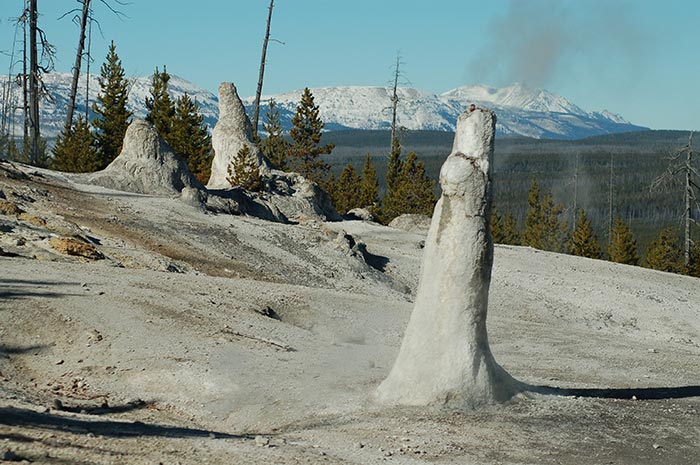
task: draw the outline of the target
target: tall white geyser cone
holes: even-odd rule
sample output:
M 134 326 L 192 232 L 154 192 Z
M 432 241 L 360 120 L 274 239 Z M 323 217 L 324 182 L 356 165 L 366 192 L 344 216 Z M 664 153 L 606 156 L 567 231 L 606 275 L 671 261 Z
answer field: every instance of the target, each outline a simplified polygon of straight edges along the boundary
M 440 177 L 442 196 L 436 205 L 425 245 L 420 280 L 414 307 L 398 356 L 389 375 L 378 388 L 374 396 L 380 403 L 417 406 L 434 405 L 458 409 L 472 409 L 484 404 L 506 401 L 518 392 L 519 383 L 497 364 L 489 348 L 486 325 L 488 298 L 493 259 L 493 244 L 489 226 L 491 202 L 491 160 L 493 153 L 496 116 L 489 110 L 472 107 L 459 117 L 452 152 L 441 168 Z
M 219 189 L 230 188 L 231 184 L 227 181 L 229 164 L 238 162 L 238 154 L 245 144 L 250 148 L 250 155 L 256 162 L 262 174 L 268 174 L 270 170 L 268 163 L 258 147 L 253 141 L 252 126 L 245 112 L 245 108 L 237 93 L 234 83 L 225 82 L 220 85 L 218 90 L 219 100 L 219 118 L 212 132 L 212 144 L 215 154 L 212 164 L 210 178 L 207 185 L 208 189 Z

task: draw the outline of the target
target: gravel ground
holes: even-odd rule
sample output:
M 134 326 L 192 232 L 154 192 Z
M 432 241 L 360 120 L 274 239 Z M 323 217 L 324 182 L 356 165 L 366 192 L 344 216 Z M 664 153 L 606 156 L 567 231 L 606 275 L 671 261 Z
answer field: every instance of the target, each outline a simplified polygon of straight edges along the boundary
M 55 173 L 35 170 L 24 176 L 5 164 L 0 165 L 0 196 L 25 212 L 0 215 L 0 455 L 0 459 L 39 463 L 122 464 L 392 463 L 487 464 L 700 464 L 700 288 L 698 280 L 644 269 L 514 247 L 497 246 L 489 312 L 489 332 L 493 352 L 500 364 L 531 388 L 508 403 L 467 412 L 380 408 L 369 400 L 371 392 L 390 370 L 411 310 L 421 258 L 421 235 L 362 222 L 277 224 L 246 217 L 209 214 L 171 199 L 129 194 L 75 184 Z M 93 246 L 105 256 L 101 261 L 59 254 L 48 242 L 54 237 L 73 237 Z M 364 256 L 352 242 L 366 243 Z

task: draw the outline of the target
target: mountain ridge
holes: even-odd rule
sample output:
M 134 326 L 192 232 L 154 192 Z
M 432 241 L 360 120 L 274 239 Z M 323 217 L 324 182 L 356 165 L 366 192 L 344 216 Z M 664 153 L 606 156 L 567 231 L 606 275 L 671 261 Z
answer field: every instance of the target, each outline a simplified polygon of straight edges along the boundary
M 430 130 L 453 131 L 458 115 L 472 103 L 492 109 L 498 115 L 497 130 L 498 135 L 518 135 L 541 139 L 576 139 L 598 135 L 649 129 L 631 123 L 619 115 L 605 110 L 598 112 L 585 110 L 565 98 L 543 89 L 532 89 L 518 83 L 500 88 L 486 85 L 466 85 L 437 94 L 409 87 L 398 88 L 399 100 L 397 118 L 399 126 L 408 130 Z M 389 129 L 392 88 L 383 86 L 335 86 L 311 88 L 326 130 L 355 129 Z M 60 132 L 65 119 L 71 74 L 53 72 L 43 76 L 50 100 L 40 102 L 42 131 L 45 136 L 54 137 Z M 218 118 L 218 99 L 216 95 L 176 75 L 171 75 L 169 90 L 173 99 L 187 93 L 198 102 L 206 123 L 213 128 Z M 263 96 L 261 101 L 263 121 L 269 99 L 275 99 L 283 128 L 288 130 L 302 91 L 295 90 L 286 93 Z M 129 107 L 136 117 L 146 117 L 145 100 L 149 94 L 151 76 L 131 78 Z M 76 111 L 84 113 L 86 78 L 81 75 Z M 97 75 L 91 75 L 89 82 L 90 103 L 96 99 L 99 88 Z M 15 83 L 12 87 L 13 106 L 19 107 L 21 88 Z M 254 97 L 244 97 L 243 101 L 249 114 L 253 112 Z M 21 123 L 15 123 L 14 134 L 21 134 Z M 12 121 L 21 121 L 21 113 L 17 111 Z

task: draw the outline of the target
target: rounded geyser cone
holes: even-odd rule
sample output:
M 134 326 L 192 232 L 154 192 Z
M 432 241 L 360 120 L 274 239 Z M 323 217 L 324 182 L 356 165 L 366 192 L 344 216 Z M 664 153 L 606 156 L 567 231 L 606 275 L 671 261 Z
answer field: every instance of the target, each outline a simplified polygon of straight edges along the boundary
M 413 311 L 396 361 L 389 375 L 376 391 L 376 400 L 388 404 L 411 405 L 434 405 L 452 408 L 474 408 L 480 405 L 508 400 L 518 391 L 518 383 L 495 362 L 489 347 L 486 326 L 486 318 L 493 257 L 493 245 L 489 229 L 489 213 L 491 201 L 490 170 L 496 119 L 491 111 L 477 108 L 459 116 L 453 149 L 442 168 L 440 178 L 443 194 L 436 205 L 425 246 L 418 290 Z

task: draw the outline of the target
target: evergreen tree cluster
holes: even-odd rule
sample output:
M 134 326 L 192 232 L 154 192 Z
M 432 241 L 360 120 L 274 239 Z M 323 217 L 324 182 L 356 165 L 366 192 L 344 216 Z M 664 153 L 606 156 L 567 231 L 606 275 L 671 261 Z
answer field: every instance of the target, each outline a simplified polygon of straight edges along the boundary
M 321 156 L 332 153 L 335 144 L 320 145 L 324 124 L 319 116 L 319 109 L 310 90 L 306 88 L 296 109 L 290 132 L 291 143 L 284 138 L 279 116 L 275 104 L 272 100 L 263 127 L 268 136 L 259 141 L 262 151 L 277 168 L 297 172 L 318 184 L 328 192 L 338 212 L 344 214 L 354 208 L 366 208 L 383 222 L 387 223 L 397 216 L 406 213 L 416 213 L 431 215 L 436 201 L 433 181 L 427 176 L 425 166 L 412 151 L 403 161 L 398 140 L 393 141 L 390 156 L 391 169 L 387 175 L 388 189 L 384 199 L 380 199 L 377 172 L 370 154 L 365 157 L 361 175 L 351 163 L 345 166 L 337 179 L 331 171 L 330 166 Z
M 228 174 L 227 181 L 233 186 L 237 186 L 252 192 L 259 192 L 263 186 L 263 179 L 255 159 L 251 154 L 249 145 L 245 145 L 238 151 L 237 158 L 237 163 L 233 163 L 228 166 Z
M 92 109 L 97 116 L 91 123 L 95 132 L 91 131 L 87 121 L 81 117 L 69 128 L 64 128 L 58 137 L 53 150 L 52 168 L 59 170 L 73 172 L 91 172 L 105 168 L 120 153 L 124 137 L 132 114 L 127 108 L 129 83 L 125 76 L 121 61 L 116 52 L 116 45 L 112 41 L 98 80 L 100 91 Z
M 205 182 L 209 179 L 213 155 L 210 135 L 207 127 L 195 101 L 186 93 L 173 101 L 168 92 L 168 84 L 170 77 L 164 65 L 162 73 L 156 66 L 152 79 L 150 93 L 151 97 L 146 99 L 146 107 L 148 111 L 145 119 L 153 124 L 161 137 L 171 146 L 173 150 L 187 162 L 190 170 L 200 182 Z
M 618 217 L 614 222 L 609 243 L 606 252 L 600 245 L 593 228 L 583 209 L 578 210 L 577 220 L 573 231 L 569 232 L 567 223 L 559 220 L 564 208 L 554 202 L 550 191 L 542 196 L 537 182 L 533 179 L 528 197 L 529 207 L 522 232 L 519 231 L 517 223 L 511 212 L 504 218 L 494 205 L 491 212 L 490 227 L 494 243 L 513 245 L 527 245 L 538 249 L 558 252 L 596 259 L 606 259 L 613 262 L 636 266 L 642 265 L 657 270 L 700 277 L 700 241 L 695 241 L 691 247 L 690 264 L 686 266 L 684 262 L 683 250 L 677 230 L 672 227 L 663 228 L 648 247 L 643 261 L 639 254 L 637 242 L 628 224 Z
M 59 134 L 53 152 L 52 167 L 58 170 L 74 172 L 90 172 L 103 169 L 119 155 L 132 113 L 127 107 L 129 87 L 121 61 L 112 42 L 98 78 L 100 90 L 92 109 L 96 116 L 91 123 L 94 130 L 90 131 L 90 124 L 80 116 L 70 128 L 66 128 Z M 153 123 L 161 137 L 168 142 L 176 153 L 185 159 L 194 175 L 202 182 L 206 182 L 210 174 L 212 154 L 211 139 L 203 117 L 199 112 L 197 104 L 186 94 L 173 101 L 168 92 L 169 75 L 165 67 L 161 73 L 157 67 L 153 76 L 150 97 L 146 99 L 147 121 Z

